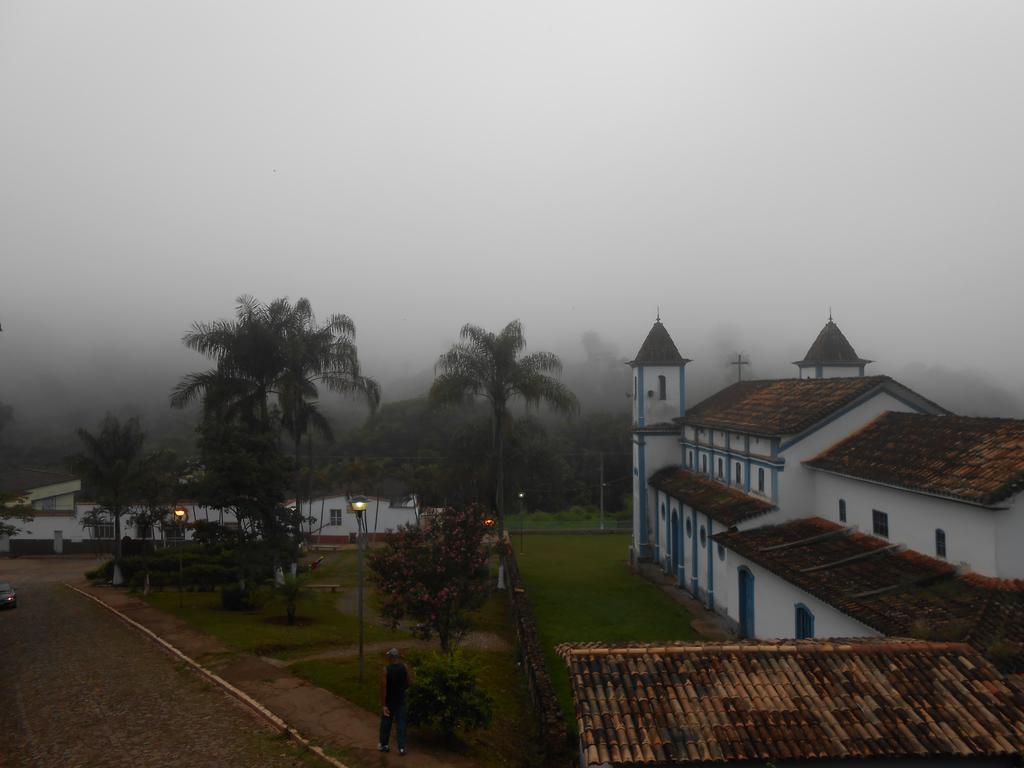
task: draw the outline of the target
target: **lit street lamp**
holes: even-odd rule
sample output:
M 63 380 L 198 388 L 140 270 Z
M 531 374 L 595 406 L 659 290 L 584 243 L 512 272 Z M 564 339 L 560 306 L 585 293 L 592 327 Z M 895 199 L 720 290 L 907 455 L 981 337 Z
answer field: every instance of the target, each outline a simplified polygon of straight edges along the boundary
M 179 608 L 183 608 L 183 573 L 182 548 L 185 533 L 184 526 L 188 517 L 188 510 L 181 506 L 177 506 L 173 511 L 175 522 L 179 527 L 181 540 L 178 545 L 179 555 Z
M 364 676 L 364 560 L 365 538 L 365 520 L 364 513 L 368 506 L 368 499 L 362 495 L 349 498 L 349 511 L 356 515 L 357 522 L 358 572 L 358 602 L 359 636 L 358 644 L 359 650 L 359 679 L 362 683 Z

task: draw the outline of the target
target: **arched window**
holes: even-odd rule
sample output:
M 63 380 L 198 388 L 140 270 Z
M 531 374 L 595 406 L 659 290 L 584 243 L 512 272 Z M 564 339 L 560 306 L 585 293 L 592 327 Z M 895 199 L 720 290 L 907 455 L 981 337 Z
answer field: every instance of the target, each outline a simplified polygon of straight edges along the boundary
M 705 454 L 701 456 L 701 469 L 702 473 L 707 473 L 707 455 Z
M 663 502 L 660 506 L 660 513 L 662 518 L 664 519 L 665 517 L 665 506 Z
M 839 521 L 843 523 L 847 522 L 847 518 L 846 503 L 844 499 L 839 499 L 838 503 L 839 509 Z
M 687 455 L 687 467 L 691 469 L 693 468 L 693 452 L 688 450 Z
M 692 522 L 690 518 L 686 518 L 685 525 L 686 533 L 687 537 L 692 537 Z
M 765 489 L 765 472 L 763 468 L 758 468 L 758 491 L 763 493 Z
M 814 637 L 814 618 L 813 614 L 805 605 L 798 603 L 795 607 L 795 639 L 808 639 Z
M 699 538 L 701 547 L 706 546 L 707 540 L 706 528 L 702 525 L 699 532 Z
M 740 484 L 742 480 L 742 472 L 741 465 L 738 461 L 735 465 L 735 478 L 734 482 L 737 484 Z
M 666 401 L 666 378 L 663 374 L 658 376 L 659 396 L 659 400 Z
M 718 458 L 717 463 L 717 475 L 719 479 L 723 479 L 723 462 L 722 458 Z
M 936 556 L 943 559 L 947 558 L 946 535 L 943 529 L 936 529 L 935 534 L 935 538 Z
M 721 544 L 717 544 L 717 551 L 719 560 L 724 562 L 725 558 L 725 547 Z

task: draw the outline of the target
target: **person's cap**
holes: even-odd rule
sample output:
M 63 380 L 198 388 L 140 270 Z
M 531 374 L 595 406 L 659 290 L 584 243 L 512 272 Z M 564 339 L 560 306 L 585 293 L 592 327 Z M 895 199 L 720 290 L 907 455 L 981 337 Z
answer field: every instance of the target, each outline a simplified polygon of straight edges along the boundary
M 390 648 L 392 649 L 388 650 L 386 655 L 389 657 L 398 657 L 400 654 L 398 649 L 396 648 Z

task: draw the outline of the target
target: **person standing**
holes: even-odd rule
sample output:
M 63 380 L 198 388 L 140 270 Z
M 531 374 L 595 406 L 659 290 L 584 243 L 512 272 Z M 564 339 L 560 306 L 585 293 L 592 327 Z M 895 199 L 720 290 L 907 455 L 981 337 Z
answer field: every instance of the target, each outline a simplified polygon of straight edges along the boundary
M 406 753 L 406 722 L 407 714 L 406 693 L 410 683 L 409 671 L 400 658 L 400 654 L 397 648 L 392 648 L 387 652 L 388 664 L 383 668 L 381 678 L 381 697 L 382 705 L 379 742 L 378 749 L 383 752 L 388 752 L 392 722 L 396 724 L 398 752 L 403 757 Z

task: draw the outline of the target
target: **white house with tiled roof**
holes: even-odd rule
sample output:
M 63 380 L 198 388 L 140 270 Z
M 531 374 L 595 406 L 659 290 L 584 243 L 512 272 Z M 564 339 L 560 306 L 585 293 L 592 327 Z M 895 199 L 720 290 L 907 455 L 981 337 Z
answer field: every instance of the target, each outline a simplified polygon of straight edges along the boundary
M 1024 577 L 1020 548 L 1024 541 L 1024 421 L 956 417 L 888 376 L 866 376 L 862 360 L 831 318 L 798 365 L 800 378 L 738 382 L 687 410 L 681 395 L 676 419 L 651 423 L 649 405 L 661 391 L 639 386 L 650 379 L 647 341 L 632 364 L 638 400 L 634 408 L 634 561 L 656 563 L 705 604 L 731 620 L 740 635 L 760 638 L 820 636 L 824 633 L 885 634 L 879 623 L 864 622 L 864 604 L 894 595 L 914 605 L 914 591 L 968 572 L 1004 580 Z M 912 578 L 909 571 L 882 568 L 888 556 L 905 551 L 940 564 Z M 663 354 L 684 360 L 659 321 L 648 337 Z M 854 535 L 875 544 L 836 555 L 835 537 Z M 806 573 L 778 568 L 773 554 L 804 557 Z M 800 520 L 827 520 L 836 528 L 809 534 L 798 530 Z M 1024 617 L 1024 591 L 1003 581 L 1004 593 L 1021 596 L 1019 616 Z M 1019 629 L 1008 630 L 1010 644 L 1024 642 L 1024 618 Z M 1010 597 L 1001 615 L 1017 617 L 1017 597 Z M 848 580 L 831 589 L 815 590 L 838 574 Z M 762 529 L 776 532 L 783 538 L 760 544 Z M 863 560 L 866 570 L 850 571 Z

